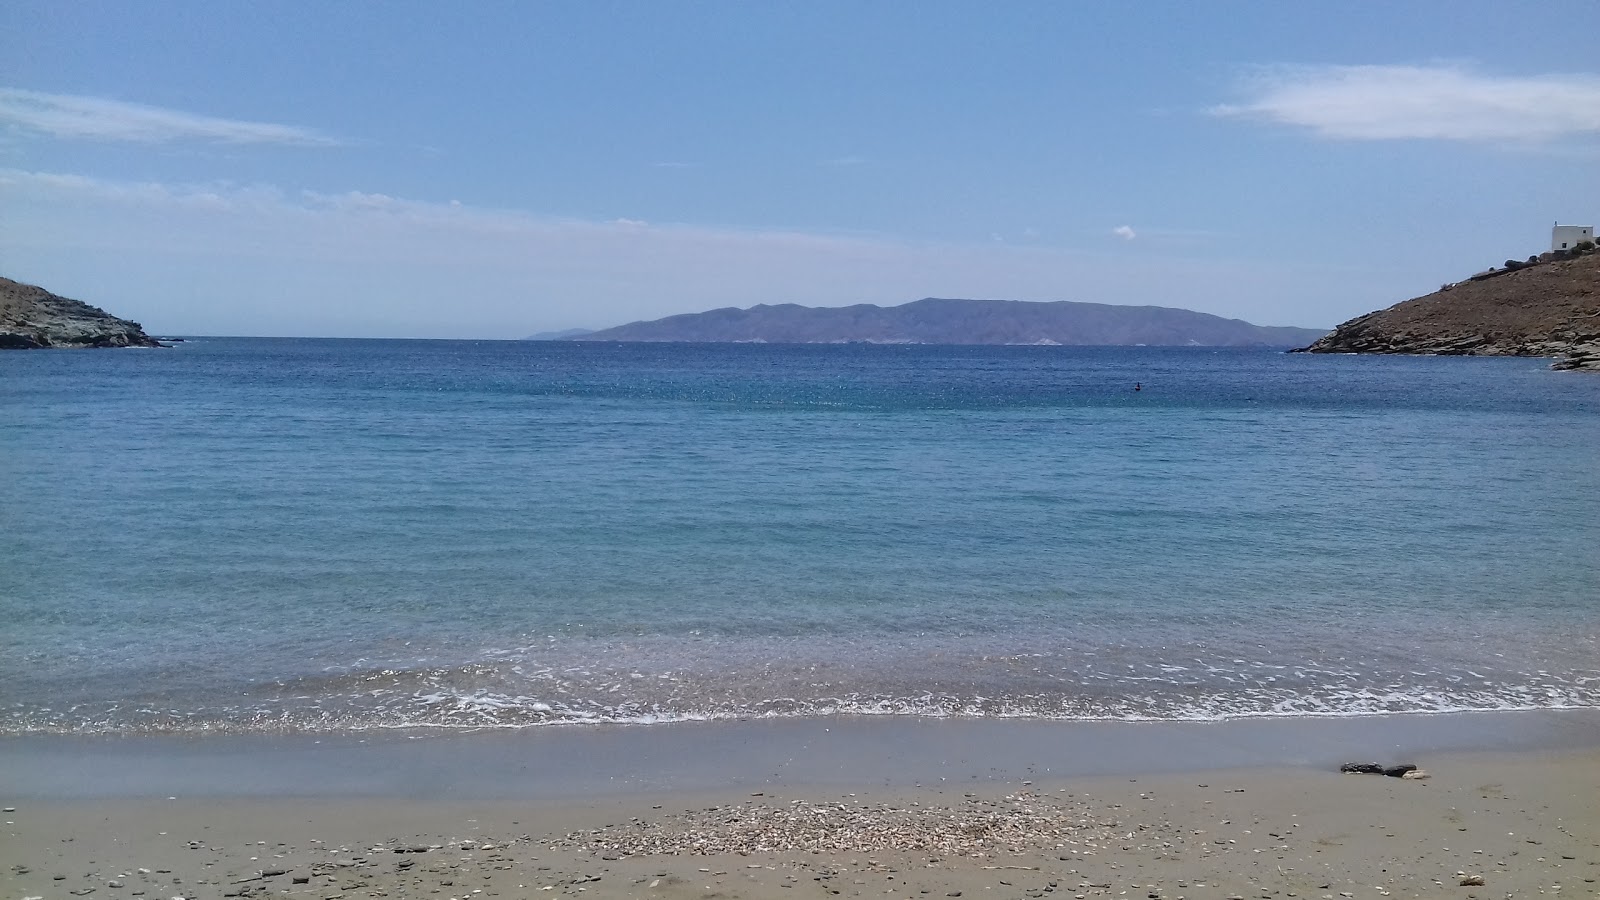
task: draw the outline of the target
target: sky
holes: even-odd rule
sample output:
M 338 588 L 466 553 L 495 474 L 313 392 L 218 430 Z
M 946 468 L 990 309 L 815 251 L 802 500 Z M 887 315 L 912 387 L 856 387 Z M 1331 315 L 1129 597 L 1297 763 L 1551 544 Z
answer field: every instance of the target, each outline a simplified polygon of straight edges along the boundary
M 122 2 L 7 0 L 0 13 L 0 274 L 96 304 L 161 334 L 497 338 L 762 303 L 895 305 L 929 296 L 1176 306 L 1273 325 L 1325 327 L 1548 247 L 1551 224 L 1600 224 L 1600 4 L 1493 2 L 1209 3 L 757 2 Z

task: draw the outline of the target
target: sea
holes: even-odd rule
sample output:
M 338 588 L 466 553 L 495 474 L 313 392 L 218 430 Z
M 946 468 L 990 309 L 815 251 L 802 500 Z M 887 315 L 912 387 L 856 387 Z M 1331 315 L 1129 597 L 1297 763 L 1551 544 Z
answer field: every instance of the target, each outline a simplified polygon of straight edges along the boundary
M 1164 721 L 1600 708 L 1600 379 L 1530 359 L 1322 356 L 1267 349 L 709 344 L 196 338 L 167 349 L 0 353 L 0 734 L 329 733 L 506 729 L 843 716 Z

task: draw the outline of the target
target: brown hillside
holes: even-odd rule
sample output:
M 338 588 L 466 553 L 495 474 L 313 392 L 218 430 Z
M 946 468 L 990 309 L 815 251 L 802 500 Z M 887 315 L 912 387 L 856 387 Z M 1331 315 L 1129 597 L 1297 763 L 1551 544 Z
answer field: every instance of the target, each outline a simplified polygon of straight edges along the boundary
M 1462 282 L 1443 290 L 1352 319 L 1306 348 L 1307 352 L 1541 356 L 1569 356 L 1571 362 L 1560 367 L 1600 367 L 1600 254 L 1593 253 L 1579 258 L 1549 261 L 1481 280 Z

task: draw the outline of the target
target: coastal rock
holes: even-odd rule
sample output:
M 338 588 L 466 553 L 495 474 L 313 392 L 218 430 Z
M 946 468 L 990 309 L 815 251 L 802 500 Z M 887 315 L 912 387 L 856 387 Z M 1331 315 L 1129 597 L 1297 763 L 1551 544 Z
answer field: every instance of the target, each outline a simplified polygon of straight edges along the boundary
M 28 335 L 9 332 L 0 332 L 0 349 L 39 349 L 46 346 Z
M 1416 771 L 1418 767 L 1410 764 L 1401 764 L 1383 768 L 1382 773 L 1386 776 L 1400 778 L 1413 771 Z
M 1340 772 L 1350 774 L 1382 774 L 1384 771 L 1384 767 L 1376 763 L 1347 763 L 1340 766 Z
M 138 323 L 119 318 L 91 305 L 56 295 L 40 287 L 0 277 L 0 349 L 30 349 L 96 347 L 160 347 L 160 343 L 146 335 Z
M 1600 252 L 1574 258 L 1551 259 L 1498 273 L 1497 277 L 1466 281 L 1348 321 L 1302 350 L 1315 353 L 1347 353 L 1561 357 L 1551 368 L 1600 370 Z
M 1566 357 L 1558 360 L 1552 364 L 1552 369 L 1561 370 L 1595 370 L 1600 371 L 1600 341 L 1567 344 L 1564 349 Z

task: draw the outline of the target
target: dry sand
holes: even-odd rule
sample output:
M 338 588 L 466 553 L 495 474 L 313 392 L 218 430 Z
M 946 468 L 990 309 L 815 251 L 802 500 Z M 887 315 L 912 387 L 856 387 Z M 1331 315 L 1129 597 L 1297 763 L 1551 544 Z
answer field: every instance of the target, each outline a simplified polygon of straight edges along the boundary
M 1133 898 L 1148 900 L 1303 898 L 1314 900 L 1427 896 L 1482 900 L 1534 896 L 1593 897 L 1600 877 L 1600 751 L 1576 753 L 1452 754 L 1423 760 L 1432 778 L 1411 780 L 1310 769 L 1226 770 L 1150 778 L 1098 777 L 862 789 L 786 785 L 775 791 L 639 793 L 545 802 L 523 799 L 471 803 L 364 798 L 37 799 L 8 801 L 0 852 L 0 894 L 7 898 L 185 898 L 286 896 L 316 898 L 666 897 Z

